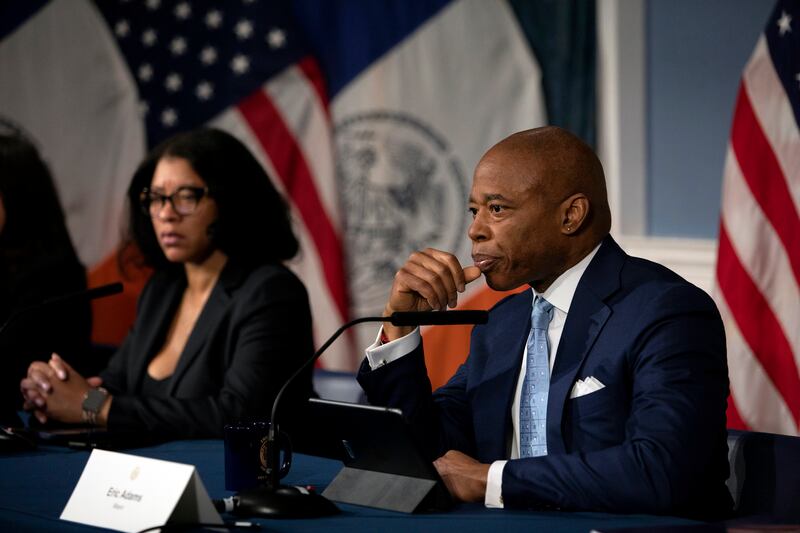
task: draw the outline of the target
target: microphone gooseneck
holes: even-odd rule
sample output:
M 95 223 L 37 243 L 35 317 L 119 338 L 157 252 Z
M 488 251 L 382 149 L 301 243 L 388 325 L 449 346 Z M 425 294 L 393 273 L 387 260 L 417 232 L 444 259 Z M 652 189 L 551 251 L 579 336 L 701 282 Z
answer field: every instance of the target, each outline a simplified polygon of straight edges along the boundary
M 314 363 L 335 340 L 345 331 L 355 325 L 371 322 L 389 322 L 396 326 L 443 325 L 456 325 L 485 324 L 488 320 L 488 312 L 483 310 L 456 310 L 452 311 L 404 312 L 396 312 L 388 317 L 378 316 L 358 318 L 344 324 L 289 378 L 279 391 L 273 403 L 270 420 L 271 421 L 270 434 L 272 436 L 276 425 L 277 409 L 285 392 L 289 387 L 310 365 Z
M 108 296 L 122 292 L 124 286 L 120 281 L 84 290 L 77 291 L 54 297 L 33 305 L 20 309 L 11 315 L 0 328 L 0 334 L 12 323 L 25 315 L 45 308 L 74 301 L 85 300 L 92 300 Z
M 329 346 L 345 331 L 351 327 L 358 324 L 370 322 L 382 322 L 390 319 L 383 317 L 362 317 L 346 323 L 339 328 L 290 378 L 286 381 L 277 394 L 272 407 L 270 421 L 271 421 L 270 432 L 270 436 L 273 435 L 276 422 L 276 418 L 278 407 L 285 392 L 289 387 L 310 365 L 314 363 Z
M 486 324 L 488 320 L 488 312 L 484 310 L 455 310 L 457 311 L 413 312 L 394 312 L 388 319 L 394 326 L 444 325 Z
M 341 326 L 283 385 L 276 396 L 272 406 L 267 442 L 266 457 L 266 483 L 264 487 L 241 492 L 234 497 L 236 504 L 233 512 L 241 514 L 255 514 L 273 518 L 325 516 L 339 512 L 338 508 L 323 496 L 298 487 L 284 486 L 280 484 L 280 448 L 277 443 L 279 406 L 285 393 L 299 376 L 311 366 L 342 333 L 354 325 L 371 322 L 389 322 L 396 326 L 484 324 L 488 321 L 488 311 L 457 311 L 408 312 L 396 312 L 388 317 L 363 317 L 352 320 Z

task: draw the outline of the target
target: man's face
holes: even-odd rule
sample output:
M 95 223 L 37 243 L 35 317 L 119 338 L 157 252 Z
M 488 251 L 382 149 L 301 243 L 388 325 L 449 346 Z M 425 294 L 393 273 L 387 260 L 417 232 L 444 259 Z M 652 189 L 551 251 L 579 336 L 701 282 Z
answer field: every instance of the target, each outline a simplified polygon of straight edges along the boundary
M 484 273 L 488 285 L 495 290 L 510 290 L 529 282 L 538 290 L 545 288 L 560 274 L 561 256 L 560 228 L 561 220 L 557 201 L 542 189 L 544 166 L 517 156 L 511 151 L 496 146 L 477 164 L 468 206 L 474 217 L 468 233 L 473 243 L 472 252 L 474 263 Z

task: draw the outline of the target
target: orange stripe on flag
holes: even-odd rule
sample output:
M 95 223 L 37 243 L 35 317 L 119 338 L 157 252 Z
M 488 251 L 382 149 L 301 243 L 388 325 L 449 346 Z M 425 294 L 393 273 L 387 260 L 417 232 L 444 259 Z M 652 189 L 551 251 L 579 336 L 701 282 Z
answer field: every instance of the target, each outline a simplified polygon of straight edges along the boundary
M 130 329 L 135 319 L 137 299 L 140 293 L 151 274 L 151 270 L 142 268 L 126 267 L 124 274 L 120 272 L 116 251 L 90 269 L 88 275 L 89 288 L 119 281 L 123 282 L 123 292 L 113 296 L 97 299 L 92 302 L 93 321 L 92 336 L 92 343 L 103 344 L 120 345 Z

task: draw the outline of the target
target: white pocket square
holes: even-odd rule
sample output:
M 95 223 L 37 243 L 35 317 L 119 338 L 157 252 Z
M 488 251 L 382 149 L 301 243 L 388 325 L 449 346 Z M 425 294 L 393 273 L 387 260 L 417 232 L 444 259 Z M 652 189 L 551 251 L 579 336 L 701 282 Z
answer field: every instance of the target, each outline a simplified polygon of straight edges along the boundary
M 605 387 L 604 384 L 592 376 L 590 376 L 584 379 L 578 379 L 572 387 L 569 398 L 572 399 L 587 395 L 597 391 Z

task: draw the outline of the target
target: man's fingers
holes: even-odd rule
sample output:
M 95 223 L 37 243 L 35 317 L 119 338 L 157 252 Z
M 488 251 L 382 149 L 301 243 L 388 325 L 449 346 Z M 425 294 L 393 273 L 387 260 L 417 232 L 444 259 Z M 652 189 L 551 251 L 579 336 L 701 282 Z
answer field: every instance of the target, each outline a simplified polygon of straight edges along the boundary
M 457 306 L 458 293 L 463 292 L 466 284 L 475 278 L 466 279 L 464 271 L 455 255 L 428 247 L 425 251 L 412 253 L 406 266 L 418 277 L 423 278 L 435 288 L 440 298 L 440 305 L 435 309 L 444 310 L 448 307 L 453 308 Z
M 449 271 L 450 276 L 445 279 L 452 279 L 454 284 L 451 288 L 448 284 L 448 303 L 451 308 L 456 307 L 457 301 L 457 295 L 456 291 L 460 293 L 464 292 L 467 284 L 479 278 L 482 274 L 479 268 L 475 266 L 470 266 L 462 267 L 456 256 L 450 253 L 430 248 L 424 251 L 425 255 L 430 257 L 443 267 L 446 267 Z
M 433 462 L 433 464 L 451 496 L 456 499 L 460 499 L 457 488 L 454 481 L 449 474 L 450 474 L 450 463 L 444 457 L 440 457 Z
M 422 268 L 422 273 L 417 273 L 417 275 L 425 279 L 435 287 L 440 298 L 440 305 L 436 308 L 443 311 L 449 304 L 453 304 L 456 298 L 458 283 L 450 267 L 447 262 L 447 258 L 450 254 L 429 248 L 423 251 L 413 253 L 408 263 L 418 265 Z
M 440 297 L 433 285 L 426 280 L 414 274 L 411 270 L 416 270 L 422 274 L 422 272 L 413 267 L 409 268 L 407 264 L 397 273 L 396 280 L 409 292 L 416 294 L 417 304 L 413 310 L 421 310 L 438 309 L 440 304 Z M 423 309 L 418 305 L 420 300 L 424 301 L 427 305 L 429 309 Z
M 456 283 L 458 292 L 464 292 L 466 284 L 470 283 L 480 277 L 482 273 L 479 268 L 473 265 L 462 267 L 456 256 L 450 253 L 440 251 L 435 249 L 430 248 L 425 250 L 426 254 L 431 256 L 441 263 L 446 264 L 450 270 Z
M 456 256 L 450 253 L 430 248 L 412 253 L 401 269 L 397 272 L 388 309 L 398 311 L 417 310 L 444 310 L 457 307 L 458 293 L 463 292 L 466 285 L 481 276 L 481 271 L 472 265 L 463 269 Z
M 480 501 L 485 497 L 487 477 L 490 465 L 481 463 L 475 459 L 461 452 L 450 450 L 446 454 L 434 461 L 434 465 L 451 494 L 458 500 L 475 502 Z
M 481 275 L 481 271 L 478 267 L 474 266 L 468 266 L 463 269 L 466 284 L 478 279 Z
M 432 309 L 439 310 L 445 309 L 450 299 L 450 293 L 455 294 L 453 281 L 450 278 L 449 282 L 438 272 L 429 267 L 416 262 L 409 262 L 400 269 L 411 276 L 408 280 L 409 284 L 417 284 L 411 288 L 425 298 L 429 303 Z M 427 293 L 418 291 L 417 287 L 424 289 L 429 289 Z M 419 284 L 416 280 L 422 280 L 424 284 Z M 443 270 L 447 271 L 446 267 L 442 266 Z
M 96 388 L 101 386 L 103 382 L 102 378 L 99 376 L 92 376 L 94 377 L 90 377 L 86 380 L 90 387 Z
M 427 248 L 424 253 L 432 258 L 449 270 L 450 276 L 454 283 L 453 289 L 459 293 L 465 291 L 465 281 L 463 269 L 455 255 L 431 248 Z

